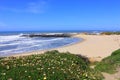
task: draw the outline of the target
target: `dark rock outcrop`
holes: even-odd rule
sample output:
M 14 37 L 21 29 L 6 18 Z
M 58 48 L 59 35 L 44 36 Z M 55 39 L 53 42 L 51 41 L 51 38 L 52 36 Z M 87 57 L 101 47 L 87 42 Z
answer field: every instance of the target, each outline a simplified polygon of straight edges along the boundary
M 71 37 L 71 35 L 69 34 L 25 34 L 21 35 L 21 37 Z

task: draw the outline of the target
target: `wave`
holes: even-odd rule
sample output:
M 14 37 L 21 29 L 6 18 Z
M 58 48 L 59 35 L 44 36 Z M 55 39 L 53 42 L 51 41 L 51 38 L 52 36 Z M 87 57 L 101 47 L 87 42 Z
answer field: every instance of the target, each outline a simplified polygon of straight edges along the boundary
M 7 53 L 7 54 L 12 52 L 16 53 L 17 52 L 18 54 L 18 51 L 25 52 L 23 51 L 27 51 L 28 48 L 29 52 L 32 48 L 37 47 L 42 47 L 43 49 L 43 46 L 47 46 L 49 43 L 50 45 L 49 41 L 48 43 L 36 44 L 24 47 L 19 47 L 15 49 L 6 50 L 2 51 L 0 51 L 0 53 Z M 39 50 L 40 50 L 40 49 L 39 48 Z
M 15 51 L 17 50 L 30 48 L 36 46 L 40 46 L 38 47 L 45 45 L 46 45 L 52 42 L 58 41 L 63 39 L 65 38 L 54 38 L 56 39 L 42 40 L 35 40 L 33 39 L 34 40 L 30 39 L 25 40 L 27 39 L 24 40 L 24 39 L 20 41 L 12 43 L 6 44 L 4 44 L 0 45 L 1 49 L 0 48 L 0 53 L 5 53 Z M 12 46 L 16 46 L 16 48 L 14 47 Z
M 80 40 L 73 38 L 61 38 L 63 37 L 59 38 L 61 37 L 57 38 L 53 38 L 55 37 L 49 38 L 51 37 L 47 38 L 36 37 L 34 38 L 26 37 L 22 37 L 20 36 L 24 34 L 19 34 L 17 35 L 10 35 L 0 36 L 0 56 L 4 56 L 11 55 L 19 53 L 28 52 L 36 50 L 42 50 L 47 49 L 54 48 L 67 45 L 78 41 Z
M 13 49 L 8 50 L 0 51 L 1 53 L 5 53 L 8 52 L 8 53 L 13 51 L 17 51 L 17 50 L 30 48 L 36 46 L 40 46 L 38 45 L 32 45 L 28 47 L 25 47 Z
M 0 53 L 8 53 L 12 52 L 23 49 L 25 50 L 26 49 L 32 48 L 36 46 L 40 47 L 47 46 L 49 44 L 53 43 L 53 41 L 58 40 L 60 40 L 64 38 L 59 38 L 57 39 L 45 40 L 47 42 L 43 43 L 45 41 L 43 40 L 41 44 L 34 43 L 32 44 L 25 47 L 23 46 L 26 45 L 25 43 L 30 44 L 30 42 L 26 42 L 23 44 L 24 45 L 20 45 L 15 49 L 6 50 L 0 51 Z M 40 42 L 42 41 L 38 41 L 36 42 Z M 31 42 L 32 43 L 32 40 Z
M 6 44 L 1 44 L 0 47 L 8 46 L 12 45 L 10 46 L 14 45 L 27 44 L 32 44 L 36 43 L 49 42 L 59 40 L 65 39 L 63 38 L 54 38 L 56 39 L 44 40 L 33 40 L 31 39 L 23 40 L 16 42 L 16 41 L 12 43 Z
M 5 42 L 10 41 L 17 40 L 24 37 L 20 37 L 21 35 L 21 34 L 17 35 L 12 35 L 4 36 L 0 36 L 0 42 Z

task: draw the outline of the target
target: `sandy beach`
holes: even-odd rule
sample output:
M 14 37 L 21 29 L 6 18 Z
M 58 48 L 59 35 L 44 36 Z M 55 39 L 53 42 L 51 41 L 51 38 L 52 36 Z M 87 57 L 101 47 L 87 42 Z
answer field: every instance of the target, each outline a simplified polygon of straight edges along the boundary
M 88 35 L 78 34 L 73 37 L 83 38 L 84 40 L 81 42 L 66 46 L 60 47 L 61 48 L 49 49 L 52 50 L 57 50 L 61 52 L 69 52 L 75 54 L 80 54 L 90 58 L 90 59 L 94 61 L 95 58 L 98 62 L 99 61 L 103 58 L 108 56 L 115 50 L 119 49 L 120 47 L 120 35 Z M 49 50 L 45 50 L 43 51 L 37 51 L 26 53 L 15 55 L 13 56 L 24 56 L 34 54 L 41 54 Z
M 90 57 L 92 60 L 92 58 L 96 58 L 100 60 L 105 57 L 109 56 L 113 51 L 119 49 L 120 47 L 120 36 L 118 35 L 76 35 L 76 37 L 83 38 L 84 40 L 83 42 L 77 43 L 77 44 L 65 47 L 58 48 L 57 50 L 61 51 L 59 52 L 64 52 L 68 51 L 75 54 L 81 54 L 85 56 Z

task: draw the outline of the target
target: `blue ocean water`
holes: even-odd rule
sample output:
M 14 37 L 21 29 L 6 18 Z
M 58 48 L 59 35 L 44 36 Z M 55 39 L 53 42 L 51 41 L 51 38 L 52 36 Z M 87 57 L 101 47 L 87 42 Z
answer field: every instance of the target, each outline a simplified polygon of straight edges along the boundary
M 18 32 L 0 32 L 0 56 L 10 56 L 16 54 L 25 52 L 29 52 L 37 50 L 44 50 L 48 49 L 55 48 L 71 44 L 81 41 L 83 40 L 79 38 L 68 38 L 68 37 L 66 38 L 62 37 L 58 38 L 52 37 L 47 38 L 39 37 L 29 38 L 31 37 L 21 37 L 22 34 L 31 34 L 35 33 L 33 34 L 40 33 L 52 33 L 50 32 L 41 32 L 35 31 L 37 32 L 31 31 L 27 32 L 25 31 L 22 31 Z M 60 33 L 64 33 L 66 32 L 62 32 Z M 55 33 L 54 31 L 53 33 Z
M 79 38 L 57 38 L 53 37 L 49 38 L 51 37 L 47 38 L 39 38 L 41 37 L 37 38 L 21 37 L 21 35 L 26 34 L 32 34 L 47 33 L 47 34 L 50 33 L 77 33 L 84 32 L 93 33 L 97 33 L 104 32 L 104 30 L 80 30 L 82 31 L 78 30 L 70 30 L 72 31 L 68 30 L 70 31 L 64 30 L 65 31 L 61 30 L 63 31 L 8 31 L 0 32 L 0 56 L 10 56 L 16 54 L 25 52 L 29 52 L 37 50 L 43 50 L 48 49 L 55 48 L 71 44 L 81 41 L 83 40 Z

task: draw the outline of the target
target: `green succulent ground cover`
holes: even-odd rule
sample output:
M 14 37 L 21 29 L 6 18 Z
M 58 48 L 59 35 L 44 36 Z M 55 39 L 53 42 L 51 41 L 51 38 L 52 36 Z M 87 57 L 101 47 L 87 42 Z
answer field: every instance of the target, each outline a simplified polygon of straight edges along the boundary
M 0 58 L 0 80 L 103 80 L 103 77 L 100 72 L 90 68 L 89 65 L 89 64 L 86 59 L 81 57 L 83 56 L 79 56 L 68 53 L 61 53 L 57 51 L 49 51 L 51 52 L 47 52 L 44 54 L 35 55 L 20 57 L 14 57 L 4 58 Z
M 120 32 L 103 32 L 100 34 L 111 35 L 120 35 Z
M 101 62 L 97 63 L 96 67 L 94 68 L 102 72 L 104 72 L 111 73 L 111 74 L 116 72 L 116 69 L 119 68 L 120 68 L 120 49 L 119 49 L 115 51 L 111 54 L 111 55 L 103 59 Z

